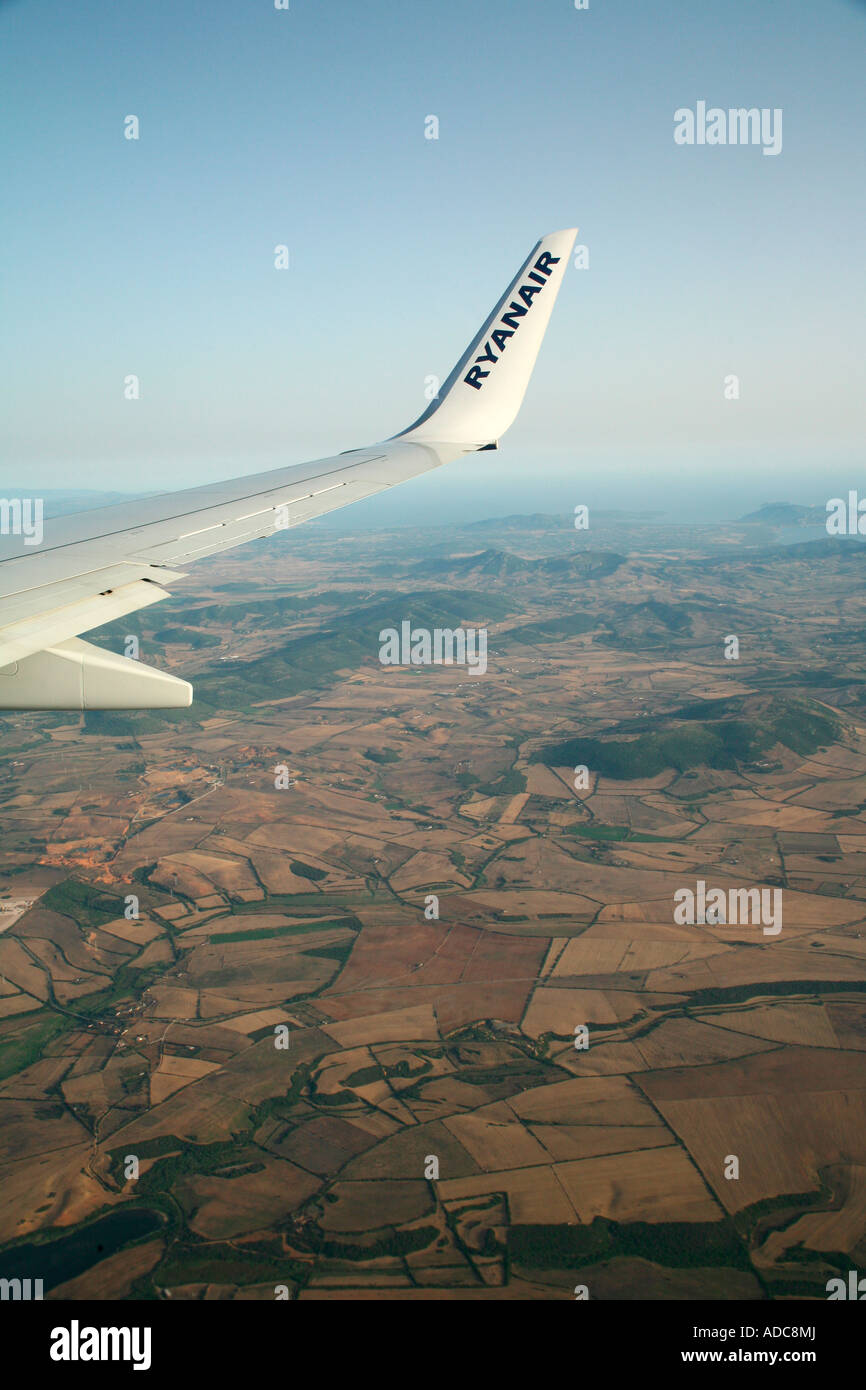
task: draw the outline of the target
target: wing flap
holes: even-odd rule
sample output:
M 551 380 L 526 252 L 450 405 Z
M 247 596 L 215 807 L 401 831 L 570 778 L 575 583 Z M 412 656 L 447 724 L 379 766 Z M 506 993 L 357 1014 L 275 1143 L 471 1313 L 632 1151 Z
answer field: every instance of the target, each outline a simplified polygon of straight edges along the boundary
M 0 669 L 0 709 L 144 709 L 189 707 L 192 700 L 192 686 L 187 682 L 143 663 L 99 648 L 75 637 Z
M 41 607 L 36 614 L 5 624 L 0 631 L 0 667 L 4 667 L 83 632 L 91 630 L 115 619 L 169 597 L 169 592 L 150 579 L 137 579 L 55 607 Z M 43 604 L 51 605 L 51 597 L 47 592 L 42 599 Z M 64 586 L 48 586 L 62 592 Z

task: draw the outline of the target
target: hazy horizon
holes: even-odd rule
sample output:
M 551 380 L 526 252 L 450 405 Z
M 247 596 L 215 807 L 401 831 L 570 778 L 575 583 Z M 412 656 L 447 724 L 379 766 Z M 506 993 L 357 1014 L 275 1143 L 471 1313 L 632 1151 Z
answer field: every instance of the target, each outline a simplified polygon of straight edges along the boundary
M 831 487 L 825 477 L 804 477 L 800 480 L 780 479 L 777 493 L 768 492 L 765 479 L 719 480 L 714 478 L 692 479 L 688 485 L 670 476 L 660 487 L 657 479 L 645 478 L 642 484 L 630 483 L 626 489 L 611 481 L 609 471 L 595 479 L 590 472 L 569 478 L 510 475 L 491 479 L 489 462 L 467 471 L 465 458 L 419 477 L 379 495 L 348 506 L 311 524 L 344 531 L 396 526 L 461 525 L 514 515 L 548 514 L 572 517 L 575 505 L 586 504 L 592 512 L 656 518 L 668 525 L 731 523 L 770 504 L 824 507 L 829 497 L 845 495 L 856 482 L 856 470 L 838 472 Z M 46 518 L 69 511 L 89 510 L 155 494 L 141 491 L 82 487 L 40 488 L 28 482 L 29 493 L 44 497 Z M 19 477 L 7 492 L 24 493 Z M 56 507 L 55 503 L 74 500 L 77 505 Z M 477 456 L 485 461 L 498 456 L 488 453 Z M 221 472 L 213 481 L 231 475 Z

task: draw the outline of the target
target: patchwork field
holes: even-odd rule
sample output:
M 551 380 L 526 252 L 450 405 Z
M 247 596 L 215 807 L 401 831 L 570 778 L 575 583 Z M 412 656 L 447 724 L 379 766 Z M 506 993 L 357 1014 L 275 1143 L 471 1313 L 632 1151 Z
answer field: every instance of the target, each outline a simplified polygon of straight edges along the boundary
M 326 531 L 261 547 L 268 563 L 240 551 L 206 563 L 162 614 L 140 614 L 141 649 L 195 680 L 197 704 L 182 714 L 14 715 L 3 722 L 0 788 L 0 1273 L 44 1268 L 50 1298 L 273 1298 L 277 1283 L 299 1298 L 568 1298 L 582 1281 L 596 1298 L 819 1298 L 832 1275 L 866 1261 L 866 656 L 840 633 L 866 630 L 865 550 L 854 544 L 779 547 L 766 532 L 600 523 L 589 541 L 558 519 L 533 517 L 446 532 L 356 533 L 350 550 Z M 454 667 L 380 668 L 377 631 L 405 616 L 429 626 L 488 623 L 491 661 L 483 678 Z M 779 905 L 778 932 L 728 909 L 748 889 Z M 724 916 L 676 919 L 676 893 L 723 899 Z M 744 633 L 740 661 L 724 661 L 723 638 Z M 215 640 L 182 642 L 184 625 Z

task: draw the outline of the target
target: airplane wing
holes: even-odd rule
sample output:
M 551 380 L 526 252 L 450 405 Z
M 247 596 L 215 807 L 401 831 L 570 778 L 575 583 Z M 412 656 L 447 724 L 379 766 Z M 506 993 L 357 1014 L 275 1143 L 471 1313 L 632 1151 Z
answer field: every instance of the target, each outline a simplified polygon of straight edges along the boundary
M 470 452 L 494 448 L 519 411 L 577 232 L 573 229 L 550 234 L 538 242 L 426 411 L 410 427 L 382 443 L 313 462 L 80 513 L 46 524 L 43 535 L 7 535 L 0 546 L 0 709 L 111 709 L 184 707 L 192 703 L 192 685 L 168 673 L 83 641 L 79 635 L 162 599 L 196 560 L 296 525 L 372 495 Z M 16 529 L 16 499 L 0 499 L 5 531 Z

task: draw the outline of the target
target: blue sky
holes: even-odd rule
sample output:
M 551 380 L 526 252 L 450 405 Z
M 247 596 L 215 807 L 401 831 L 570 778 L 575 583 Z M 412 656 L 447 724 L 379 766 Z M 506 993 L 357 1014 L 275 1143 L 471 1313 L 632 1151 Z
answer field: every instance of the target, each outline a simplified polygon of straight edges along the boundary
M 429 7 L 388 0 L 293 0 L 287 13 L 268 0 L 155 0 L 126 4 L 12 0 L 0 6 L 0 69 L 7 106 L 0 169 L 4 189 L 3 306 L 4 439 L 0 483 L 5 489 L 84 487 L 156 491 L 304 460 L 373 442 L 404 427 L 422 411 L 425 376 L 445 376 L 536 238 L 549 230 L 578 224 L 591 266 L 569 270 L 524 408 L 499 452 L 467 461 L 455 491 L 481 515 L 532 507 L 533 492 L 609 506 L 706 503 L 716 508 L 778 498 L 819 500 L 862 479 L 866 356 L 863 234 L 866 6 L 849 0 L 658 0 L 594 0 L 581 12 L 568 0 L 443 0 Z M 783 151 L 774 159 L 755 147 L 679 147 L 673 142 L 674 110 L 697 104 L 783 108 Z M 439 506 L 452 469 L 401 488 L 399 506 Z M 141 400 L 123 400 L 126 374 L 140 376 Z M 740 400 L 724 401 L 726 374 L 740 376 Z M 292 268 L 275 271 L 273 248 L 288 245 Z M 126 115 L 140 117 L 140 140 L 123 139 Z M 440 139 L 423 138 L 427 115 L 439 117 Z

